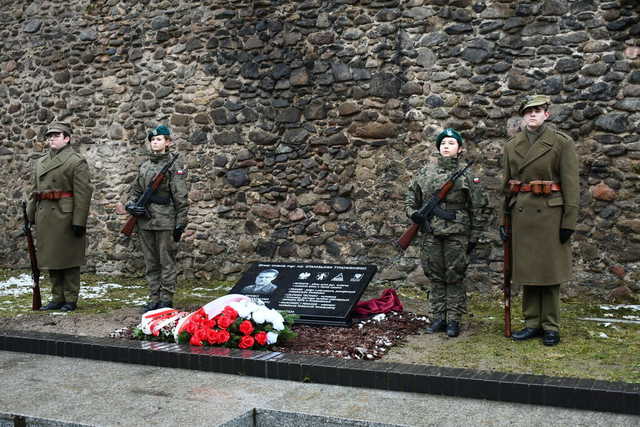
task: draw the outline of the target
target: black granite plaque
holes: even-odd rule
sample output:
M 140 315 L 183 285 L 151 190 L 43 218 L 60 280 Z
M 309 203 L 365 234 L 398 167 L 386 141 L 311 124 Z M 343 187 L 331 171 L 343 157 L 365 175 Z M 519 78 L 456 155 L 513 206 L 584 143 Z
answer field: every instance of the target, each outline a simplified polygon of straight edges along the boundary
M 229 293 L 242 294 L 260 299 L 270 308 L 299 315 L 297 323 L 344 326 L 351 324 L 351 312 L 378 268 L 373 265 L 309 264 L 295 263 L 255 262 L 250 267 Z

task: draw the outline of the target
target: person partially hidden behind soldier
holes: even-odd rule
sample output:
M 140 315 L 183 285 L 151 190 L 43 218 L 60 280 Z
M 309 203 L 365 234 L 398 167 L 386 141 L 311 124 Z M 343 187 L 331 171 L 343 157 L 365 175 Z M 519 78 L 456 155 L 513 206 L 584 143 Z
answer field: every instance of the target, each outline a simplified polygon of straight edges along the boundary
M 458 159 L 463 150 L 463 137 L 455 129 L 447 128 L 437 136 L 435 145 L 440 155 L 437 164 L 428 164 L 421 169 L 411 182 L 405 197 L 405 210 L 407 215 L 415 224 L 419 224 L 422 235 L 421 260 L 423 270 L 431 284 L 429 299 L 431 318 L 431 325 L 426 329 L 426 333 L 446 332 L 449 338 L 459 336 L 462 317 L 466 312 L 466 293 L 464 279 L 470 256 L 477 244 L 479 236 L 485 225 L 486 219 L 487 198 L 480 186 L 480 179 L 468 176 L 466 171 L 455 183 L 429 223 L 418 211 L 447 180 L 453 174 L 464 167 Z
M 88 165 L 86 159 L 71 147 L 71 127 L 67 124 L 57 122 L 48 126 L 45 133 L 49 151 L 35 161 L 32 176 L 32 191 L 28 201 L 27 214 L 30 222 L 36 226 L 36 243 L 39 269 L 48 269 L 52 286 L 52 300 L 40 309 L 45 310 L 60 310 L 66 312 L 76 310 L 80 288 L 80 266 L 85 264 L 86 238 L 86 229 L 93 189 Z
M 519 111 L 523 118 L 524 129 L 509 139 L 504 147 L 504 179 L 503 186 L 506 197 L 504 208 L 511 213 L 512 229 L 512 284 L 522 286 L 525 328 L 512 334 L 513 340 L 520 341 L 542 336 L 543 345 L 554 346 L 560 342 L 560 317 L 559 313 L 560 297 L 560 285 L 570 280 L 572 264 L 570 238 L 576 227 L 579 195 L 578 162 L 573 139 L 545 123 L 549 116 L 550 97 L 540 95 L 526 97 Z
M 187 225 L 188 203 L 188 191 L 186 179 L 186 171 L 180 158 L 175 161 L 167 173 L 164 179 L 152 196 L 147 206 L 137 206 L 136 202 L 140 197 L 156 175 L 171 159 L 169 149 L 172 145 L 171 132 L 166 126 L 160 125 L 148 134 L 150 152 L 149 157 L 139 168 L 138 175 L 131 185 L 129 202 L 125 206 L 126 211 L 137 217 L 137 229 L 145 263 L 145 275 L 149 288 L 149 301 L 143 308 L 144 312 L 161 308 L 173 307 L 174 296 L 176 291 L 177 277 L 176 256 L 178 243 Z
M 254 294 L 265 295 L 270 294 L 277 289 L 277 285 L 271 282 L 279 275 L 279 271 L 275 269 L 268 269 L 262 271 L 256 276 L 254 284 L 246 286 L 242 289 L 242 294 Z

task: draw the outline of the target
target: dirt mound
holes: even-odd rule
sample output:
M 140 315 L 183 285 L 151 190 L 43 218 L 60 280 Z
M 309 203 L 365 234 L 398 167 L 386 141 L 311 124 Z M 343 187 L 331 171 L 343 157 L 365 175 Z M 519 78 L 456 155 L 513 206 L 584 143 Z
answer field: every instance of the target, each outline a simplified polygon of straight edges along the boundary
M 381 359 L 390 348 L 401 342 L 409 335 L 418 334 L 427 324 L 426 318 L 418 316 L 410 312 L 396 313 L 392 312 L 385 315 L 378 315 L 366 320 L 357 320 L 349 327 L 294 325 L 293 330 L 297 333 L 297 338 L 283 345 L 273 347 L 274 351 L 326 356 L 349 359 Z M 90 314 L 50 312 L 21 315 L 14 318 L 0 318 L 0 329 L 5 330 L 22 330 L 70 334 L 71 335 L 132 339 L 131 331 L 139 323 L 141 314 L 138 308 L 125 308 L 106 313 Z

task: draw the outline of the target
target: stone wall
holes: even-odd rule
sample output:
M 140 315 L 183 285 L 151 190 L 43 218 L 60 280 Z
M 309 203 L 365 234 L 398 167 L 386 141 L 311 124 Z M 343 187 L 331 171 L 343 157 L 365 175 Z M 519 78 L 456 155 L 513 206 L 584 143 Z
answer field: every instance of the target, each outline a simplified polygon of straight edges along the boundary
M 96 189 L 91 213 L 88 267 L 100 273 L 129 274 L 143 270 L 136 242 L 120 238 L 119 230 L 126 218 L 115 213 L 115 204 L 126 201 L 126 190 L 144 156 L 146 131 L 159 124 L 168 124 L 177 137 L 177 147 L 189 167 L 191 220 L 179 256 L 184 276 L 234 280 L 251 260 L 278 260 L 378 264 L 379 279 L 414 282 L 422 281 L 415 247 L 401 255 L 392 245 L 408 224 L 402 208 L 405 186 L 413 173 L 434 157 L 433 138 L 446 125 L 461 130 L 494 206 L 498 205 L 501 153 L 505 138 L 520 124 L 516 109 L 523 95 L 533 92 L 548 94 L 554 102 L 551 121 L 576 139 L 580 158 L 582 199 L 578 233 L 573 241 L 578 285 L 603 290 L 625 281 L 633 285 L 640 277 L 640 30 L 639 7 L 635 0 L 557 0 L 535 1 L 478 0 L 321 0 L 136 1 L 130 0 L 3 1 L 0 13 L 2 48 L 0 52 L 0 181 L 1 266 L 27 265 L 23 239 L 17 238 L 20 217 L 19 202 L 27 194 L 31 160 L 43 152 L 42 130 L 55 118 L 73 124 L 74 146 L 90 159 Z M 501 254 L 494 218 L 480 245 L 471 270 L 470 284 L 479 287 L 500 282 Z

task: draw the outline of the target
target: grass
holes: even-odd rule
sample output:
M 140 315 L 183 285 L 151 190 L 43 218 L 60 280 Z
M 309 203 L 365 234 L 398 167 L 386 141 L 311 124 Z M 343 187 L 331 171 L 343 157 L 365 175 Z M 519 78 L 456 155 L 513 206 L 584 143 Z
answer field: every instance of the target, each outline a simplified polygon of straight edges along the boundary
M 99 276 L 92 274 L 81 274 L 81 289 L 79 301 L 83 310 L 72 313 L 78 315 L 104 313 L 126 307 L 138 307 L 146 303 L 148 299 L 148 289 L 144 277 L 134 278 Z M 195 309 L 220 296 L 227 294 L 233 284 L 229 282 L 207 282 L 195 280 L 180 280 L 174 301 L 176 306 L 187 309 Z M 0 289 L 0 317 L 14 317 L 24 314 L 38 314 L 31 310 L 32 297 L 30 288 L 22 286 L 11 286 Z M 50 300 L 50 291 L 51 287 L 47 274 L 41 274 L 40 285 L 43 305 Z M 4 282 L 9 278 L 31 273 L 26 271 L 0 270 L 0 282 Z
M 563 300 L 561 304 L 561 343 L 553 347 L 542 346 L 540 338 L 517 343 L 503 336 L 503 312 L 500 303 L 502 297 L 495 292 L 493 296 L 470 294 L 468 307 L 470 315 L 465 320 L 466 328 L 459 338 L 449 339 L 443 334 L 431 335 L 426 334 L 412 337 L 402 346 L 394 348 L 384 360 L 441 366 L 566 377 L 590 378 L 613 381 L 640 382 L 640 358 L 637 351 L 640 346 L 640 325 L 627 323 L 604 323 L 579 319 L 585 317 L 604 318 L 613 314 L 617 319 L 627 315 L 640 316 L 639 311 L 623 310 L 603 310 L 601 302 L 580 298 Z M 521 300 L 518 296 L 512 302 L 512 327 L 513 331 L 522 329 Z
M 578 320 L 583 317 L 603 318 L 613 314 L 617 319 L 627 315 L 640 315 L 636 310 L 605 310 L 601 308 L 602 303 L 585 297 L 563 300 L 561 306 L 561 343 L 554 347 L 544 347 L 538 338 L 520 343 L 503 337 L 501 294 L 494 292 L 487 294 L 470 294 L 469 299 L 469 312 L 461 336 L 455 339 L 448 339 L 443 334 L 410 336 L 404 344 L 394 347 L 381 361 L 419 364 L 566 377 L 575 377 L 640 383 L 640 324 L 611 323 L 607 326 L 598 322 Z M 147 288 L 144 278 L 113 277 L 82 274 L 81 309 L 72 315 L 79 317 L 90 314 L 105 313 L 125 307 L 141 306 L 147 300 Z M 233 284 L 229 282 L 209 282 L 201 280 L 180 280 L 175 300 L 176 305 L 182 309 L 191 311 L 220 296 L 227 294 Z M 0 317 L 18 317 L 25 314 L 40 313 L 31 311 L 31 289 L 24 286 L 0 287 Z M 408 311 L 422 312 L 426 302 L 426 294 L 413 287 L 402 287 L 398 292 Z M 517 296 L 512 303 L 512 329 L 522 329 L 521 302 Z M 0 282 L 29 272 L 23 271 L 0 270 Z M 49 300 L 50 285 L 44 274 L 41 283 L 43 304 Z M 367 299 L 380 294 L 382 287 L 370 286 L 363 299 Z

